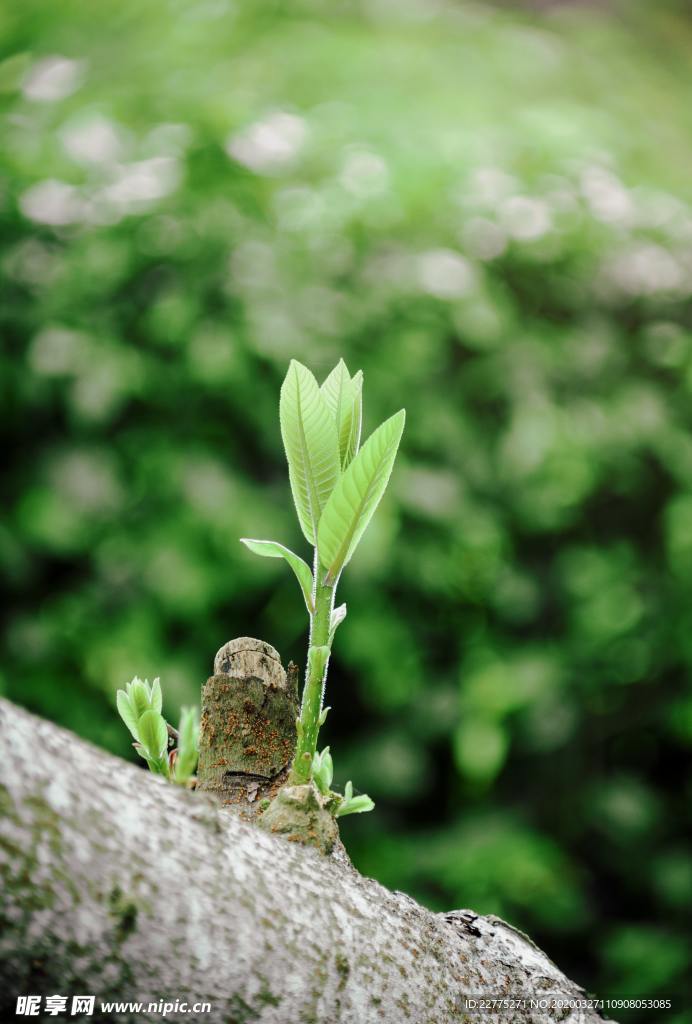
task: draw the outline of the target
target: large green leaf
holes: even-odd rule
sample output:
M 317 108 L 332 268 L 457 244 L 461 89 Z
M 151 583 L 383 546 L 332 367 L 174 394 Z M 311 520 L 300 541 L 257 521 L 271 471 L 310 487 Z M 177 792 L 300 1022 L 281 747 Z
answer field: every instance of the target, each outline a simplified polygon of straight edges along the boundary
M 289 549 L 278 542 L 245 538 L 240 538 L 241 542 L 250 550 L 259 555 L 265 557 L 284 558 L 293 570 L 298 580 L 304 597 L 308 612 L 311 616 L 314 610 L 312 595 L 313 583 L 313 576 L 309 565 L 301 558 Z
M 341 358 L 338 364 L 331 372 L 321 386 L 321 391 L 333 416 L 337 429 L 341 466 L 346 465 L 353 431 L 353 420 L 356 395 L 356 391 L 345 363 Z
M 320 517 L 340 473 L 340 459 L 336 424 L 325 399 L 312 373 L 299 362 L 292 360 L 281 389 L 280 406 L 281 432 L 289 467 L 289 476 L 295 505 L 302 530 L 309 543 L 315 545 Z
M 405 412 L 402 409 L 373 432 L 338 481 L 328 501 L 319 524 L 318 539 L 319 562 L 327 569 L 327 582 L 334 582 L 345 564 L 349 561 L 385 490 L 392 468 L 404 426 Z

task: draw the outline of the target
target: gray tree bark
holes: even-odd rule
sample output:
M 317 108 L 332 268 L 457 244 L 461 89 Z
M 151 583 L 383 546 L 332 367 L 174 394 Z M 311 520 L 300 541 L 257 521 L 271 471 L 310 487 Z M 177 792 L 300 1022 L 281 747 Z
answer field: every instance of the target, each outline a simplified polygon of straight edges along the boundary
M 13 1016 L 18 994 L 96 994 L 95 1020 L 161 1020 L 145 1012 L 99 1013 L 100 1000 L 211 1003 L 211 1012 L 168 1013 L 167 1020 L 277 1024 L 382 1024 L 444 1024 L 461 1021 L 596 1022 L 600 1016 L 590 1008 L 561 1010 L 529 1007 L 477 1013 L 464 1009 L 465 996 L 556 998 L 579 1003 L 585 997 L 530 940 L 496 917 L 478 917 L 468 910 L 438 915 L 358 874 L 342 856 L 328 856 L 268 834 L 219 807 L 208 795 L 185 791 L 117 759 L 5 701 L 0 701 L 0 741 L 2 828 L 0 867 L 2 874 L 0 979 L 5 1009 Z

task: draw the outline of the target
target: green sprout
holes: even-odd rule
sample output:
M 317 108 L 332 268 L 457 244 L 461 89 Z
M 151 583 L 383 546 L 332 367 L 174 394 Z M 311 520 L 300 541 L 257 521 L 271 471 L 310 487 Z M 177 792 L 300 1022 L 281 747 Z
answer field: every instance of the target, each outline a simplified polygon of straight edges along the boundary
M 189 785 L 194 775 L 199 753 L 199 717 L 197 708 L 182 707 L 179 729 L 175 729 L 168 724 L 162 715 L 162 694 L 159 678 L 151 684 L 136 677 L 126 685 L 126 690 L 117 690 L 117 710 L 134 739 L 133 747 L 147 763 L 151 771 L 182 785 Z M 176 741 L 178 745 L 169 751 L 169 739 Z
M 346 616 L 346 604 L 335 607 L 335 594 L 342 570 L 349 562 L 386 489 L 404 427 L 405 411 L 401 410 L 381 424 L 360 447 L 363 374 L 359 370 L 352 378 L 342 359 L 320 387 L 309 369 L 292 359 L 280 392 L 280 425 L 288 466 L 292 495 L 302 532 L 314 549 L 313 568 L 282 544 L 272 541 L 242 538 L 242 543 L 258 555 L 284 559 L 294 571 L 302 591 L 310 621 L 307 667 L 300 714 L 297 720 L 297 744 L 288 783 L 296 785 L 314 782 L 334 816 L 371 810 L 375 805 L 367 795 L 354 796 L 350 781 L 343 795 L 331 791 L 333 764 L 328 748 L 317 754 L 318 733 L 329 709 L 322 707 L 329 659 L 336 629 Z

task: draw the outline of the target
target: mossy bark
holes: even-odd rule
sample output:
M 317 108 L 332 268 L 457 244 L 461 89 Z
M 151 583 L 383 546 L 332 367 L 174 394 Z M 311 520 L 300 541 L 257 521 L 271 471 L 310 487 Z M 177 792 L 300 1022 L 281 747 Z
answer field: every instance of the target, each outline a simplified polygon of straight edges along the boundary
M 297 669 L 291 665 L 286 673 L 275 649 L 265 642 L 251 638 L 239 638 L 224 645 L 215 658 L 214 673 L 203 686 L 199 760 L 197 789 L 211 794 L 246 819 L 255 818 L 264 799 L 272 799 L 286 780 L 295 748 L 297 704 Z
M 462 912 L 435 915 L 401 893 L 392 893 L 335 858 L 273 836 L 227 812 L 204 794 L 186 791 L 89 745 L 71 734 L 0 699 L 0 1019 L 14 1019 L 18 994 L 92 993 L 99 1000 L 211 1002 L 211 1012 L 168 1013 L 166 1020 L 227 1024 L 255 1021 L 266 1024 L 447 1024 L 481 1021 L 480 1015 L 463 1013 L 464 995 L 510 996 L 522 993 L 577 1001 L 586 995 L 529 941 L 499 919 Z M 598 1024 L 600 1016 L 587 1006 L 577 1012 L 524 1007 L 482 1016 L 484 1023 L 521 1024 Z M 116 1015 L 119 1022 L 161 1018 L 133 1012 Z M 96 1012 L 94 1020 L 116 1019 Z
M 326 855 L 332 852 L 339 838 L 338 826 L 332 814 L 324 807 L 322 797 L 313 783 L 299 785 L 284 785 L 261 816 L 259 823 L 263 829 L 282 836 L 290 841 L 313 846 Z

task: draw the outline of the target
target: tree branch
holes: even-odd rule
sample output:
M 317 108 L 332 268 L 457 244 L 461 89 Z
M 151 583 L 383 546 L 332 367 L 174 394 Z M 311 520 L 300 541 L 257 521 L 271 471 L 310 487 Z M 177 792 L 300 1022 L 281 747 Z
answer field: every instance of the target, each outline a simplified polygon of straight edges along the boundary
M 211 1002 L 212 1013 L 169 1015 L 167 1019 L 290 1024 L 313 1022 L 444 1024 L 454 1021 L 598 1021 L 594 1010 L 568 1014 L 538 1009 L 464 1015 L 463 995 L 584 997 L 526 937 L 496 918 L 461 912 L 438 915 L 358 874 L 348 863 L 265 833 L 218 807 L 209 796 L 186 791 L 109 755 L 5 701 L 0 701 L 0 730 L 3 894 L 1 903 L 0 980 L 5 1008 L 13 1015 L 17 994 L 96 994 L 97 1020 L 99 1000 Z M 146 1020 L 146 1014 L 122 1013 L 117 1020 Z

